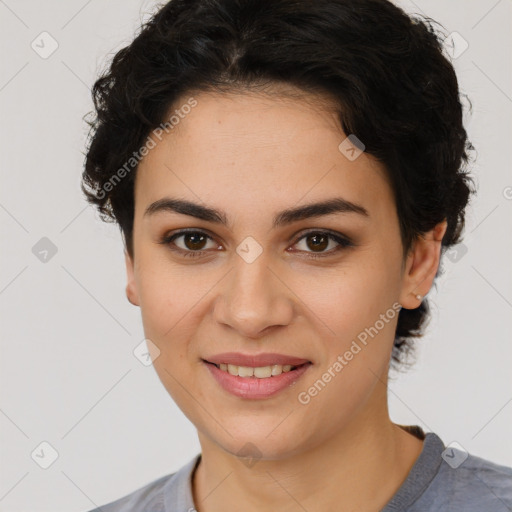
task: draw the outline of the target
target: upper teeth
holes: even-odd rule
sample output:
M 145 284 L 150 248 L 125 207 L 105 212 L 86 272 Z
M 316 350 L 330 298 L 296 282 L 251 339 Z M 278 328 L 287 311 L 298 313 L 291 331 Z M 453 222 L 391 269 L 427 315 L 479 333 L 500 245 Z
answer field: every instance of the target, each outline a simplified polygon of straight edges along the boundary
M 293 365 L 275 365 L 260 367 L 251 367 L 239 366 L 230 364 L 220 363 L 219 366 L 221 370 L 226 371 L 232 375 L 243 377 L 249 377 L 266 378 L 279 375 L 284 372 L 289 372 Z

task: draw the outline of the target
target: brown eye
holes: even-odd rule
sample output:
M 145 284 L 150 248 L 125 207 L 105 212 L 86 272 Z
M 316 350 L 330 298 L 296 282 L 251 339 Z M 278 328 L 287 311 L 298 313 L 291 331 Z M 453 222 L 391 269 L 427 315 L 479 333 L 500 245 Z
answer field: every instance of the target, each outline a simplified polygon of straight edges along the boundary
M 354 245 L 349 239 L 341 235 L 325 231 L 310 231 L 298 239 L 298 241 L 293 245 L 298 246 L 300 252 L 306 253 L 308 257 L 318 257 L 329 256 L 334 254 L 345 248 L 353 247 Z
M 311 235 L 307 235 L 306 238 L 307 242 L 306 243 L 309 248 L 315 251 L 324 251 L 327 247 L 329 243 L 329 237 L 324 234 L 315 234 Z
M 208 237 L 204 236 L 202 233 L 187 233 L 183 235 L 183 242 L 186 248 L 192 250 L 202 250 Z
M 204 255 L 207 249 L 217 249 L 218 246 L 212 238 L 212 237 L 203 232 L 189 230 L 191 231 L 182 231 L 166 236 L 164 236 L 160 243 L 167 245 L 174 251 L 178 252 L 185 256 L 197 256 Z M 211 244 L 208 246 L 208 241 Z

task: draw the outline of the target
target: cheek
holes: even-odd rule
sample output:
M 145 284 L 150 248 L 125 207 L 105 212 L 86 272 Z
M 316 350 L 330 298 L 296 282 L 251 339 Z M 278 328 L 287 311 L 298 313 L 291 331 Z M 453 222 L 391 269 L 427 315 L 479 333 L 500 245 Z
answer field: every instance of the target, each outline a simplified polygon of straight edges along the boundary
M 381 380 L 387 371 L 400 306 L 394 301 L 393 280 L 378 264 L 363 269 L 349 269 L 342 275 L 325 281 L 322 295 L 315 286 L 316 293 L 311 292 L 305 300 L 317 316 L 316 323 L 321 332 L 326 332 L 323 324 L 327 325 L 331 334 L 324 338 L 319 331 L 317 341 L 324 352 L 319 366 L 309 382 L 304 382 L 297 391 L 298 401 L 315 424 L 314 428 L 327 434 L 346 422 L 364 405 L 375 390 L 382 386 Z M 329 404 L 337 404 L 333 409 Z
M 137 287 L 140 300 L 141 312 L 146 334 L 162 340 L 172 335 L 188 321 L 188 317 L 205 292 L 205 282 L 201 283 L 190 269 L 183 269 L 176 265 L 171 265 L 167 259 L 160 253 L 154 254 L 149 251 L 145 254 L 142 250 L 139 259 L 139 271 L 137 275 Z
M 175 383 L 169 374 L 179 377 L 180 382 L 192 382 L 196 374 L 198 359 L 197 341 L 208 337 L 199 331 L 208 312 L 210 294 L 221 277 L 213 271 L 199 273 L 193 266 L 185 266 L 171 265 L 168 260 L 160 254 L 143 253 L 141 250 L 140 264 L 137 280 L 140 302 L 140 307 L 145 336 L 157 346 L 160 352 L 158 357 L 154 362 L 155 369 L 168 390 L 172 390 L 172 395 L 179 392 L 179 384 Z
M 398 265 L 387 264 L 383 259 L 375 257 L 369 251 L 345 265 L 328 271 L 322 270 L 301 279 L 296 288 L 301 290 L 299 294 L 300 298 L 315 315 L 318 321 L 328 327 L 331 334 L 341 340 L 345 340 L 356 335 L 362 329 L 371 325 L 392 306 L 398 295 L 397 281 L 398 271 Z
M 203 281 L 202 287 L 189 273 L 178 272 L 169 265 L 156 265 L 157 259 L 153 259 L 139 279 L 140 306 L 145 337 L 152 341 L 158 347 L 159 353 L 152 363 L 161 382 L 171 397 L 192 422 L 198 421 L 199 417 L 190 417 L 189 414 L 195 414 L 194 408 L 190 408 L 190 390 L 194 390 L 194 399 L 201 401 L 201 391 L 196 382 L 197 376 L 197 356 L 194 343 L 198 324 L 197 317 L 201 308 L 201 297 L 205 295 L 208 288 Z M 188 357 L 193 354 L 194 358 Z

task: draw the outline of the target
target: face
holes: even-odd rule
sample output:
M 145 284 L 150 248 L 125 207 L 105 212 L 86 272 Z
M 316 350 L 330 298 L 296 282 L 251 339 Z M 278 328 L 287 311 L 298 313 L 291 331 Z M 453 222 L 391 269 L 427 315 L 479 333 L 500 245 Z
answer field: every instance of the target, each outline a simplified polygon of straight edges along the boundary
M 140 307 L 146 337 L 156 348 L 154 366 L 165 388 L 202 436 L 233 455 L 249 442 L 263 458 L 280 459 L 318 445 L 337 433 L 383 417 L 386 398 L 382 381 L 386 378 L 398 313 L 396 305 L 418 307 L 412 294 L 428 291 L 428 258 L 408 258 L 404 271 L 399 226 L 392 191 L 382 166 L 366 152 L 354 159 L 355 153 L 338 149 L 346 137 L 337 124 L 335 114 L 301 100 L 244 94 L 218 95 L 203 93 L 193 96 L 198 103 L 149 152 L 139 164 L 135 186 L 134 257 L 126 256 L 129 300 Z M 246 355 L 279 354 L 308 361 L 298 369 L 268 378 L 234 377 L 206 362 L 227 351 Z M 187 210 L 165 200 L 181 200 L 206 208 L 206 212 Z M 338 199 L 338 208 L 303 208 Z M 277 378 L 284 382 L 278 390 L 270 381 Z M 421 281 L 427 290 L 413 289 Z M 250 380 L 258 384 L 244 386 Z

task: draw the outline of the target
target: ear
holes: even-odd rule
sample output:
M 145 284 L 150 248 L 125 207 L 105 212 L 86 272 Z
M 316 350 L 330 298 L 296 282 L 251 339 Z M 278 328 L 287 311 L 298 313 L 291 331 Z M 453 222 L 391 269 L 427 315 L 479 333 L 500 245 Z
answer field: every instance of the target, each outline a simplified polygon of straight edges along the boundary
M 407 256 L 403 275 L 402 290 L 400 296 L 400 304 L 406 309 L 414 309 L 420 306 L 421 300 L 415 297 L 420 294 L 422 298 L 427 294 L 431 287 L 439 265 L 441 249 L 441 242 L 448 226 L 446 219 L 434 227 L 432 230 L 418 237 L 414 242 Z
M 128 253 L 126 248 L 124 252 L 125 258 L 126 269 L 127 277 L 126 294 L 128 301 L 132 304 L 136 306 L 140 306 L 136 283 L 134 273 L 134 263 L 132 259 Z

